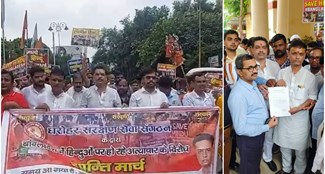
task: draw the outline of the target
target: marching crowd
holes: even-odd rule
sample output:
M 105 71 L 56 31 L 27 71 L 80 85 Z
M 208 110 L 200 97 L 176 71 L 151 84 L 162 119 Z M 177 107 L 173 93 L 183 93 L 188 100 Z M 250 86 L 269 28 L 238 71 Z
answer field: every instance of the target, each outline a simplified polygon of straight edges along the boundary
M 225 173 L 229 172 L 229 167 L 241 174 L 256 174 L 261 173 L 260 168 L 260 161 L 262 160 L 266 163 L 270 170 L 279 174 L 285 174 L 294 173 L 299 174 L 315 172 L 319 169 L 323 174 L 323 166 L 322 162 L 324 157 L 323 149 L 324 91 L 324 56 L 323 43 L 321 38 L 306 44 L 302 40 L 298 35 L 293 35 L 288 43 L 286 37 L 282 34 L 276 34 L 269 42 L 265 37 L 258 36 L 247 39 L 240 40 L 238 33 L 233 30 L 229 30 L 224 33 L 225 59 L 224 71 L 225 85 L 224 91 L 225 93 L 225 133 L 225 153 Z M 287 87 L 289 92 L 290 107 L 288 116 L 280 117 L 276 115 L 269 115 L 270 111 L 268 93 L 268 88 L 278 86 Z M 276 166 L 272 154 L 280 149 L 282 161 L 281 166 Z M 236 162 L 236 148 L 239 148 L 240 164 Z
M 2 93 L 2 107 L 4 110 L 16 108 L 44 109 L 48 110 L 53 109 L 86 108 L 102 108 L 125 107 L 157 107 L 166 108 L 170 106 L 199 106 L 214 107 L 216 95 L 212 94 L 208 87 L 207 79 L 204 73 L 195 73 L 188 78 L 190 84 L 193 89 L 183 96 L 181 94 L 182 89 L 175 89 L 173 79 L 167 76 L 159 77 L 154 70 L 149 68 L 142 71 L 141 75 L 141 79 L 130 82 L 121 75 L 117 75 L 116 80 L 114 74 L 108 72 L 105 65 L 98 64 L 91 73 L 85 74 L 81 73 L 74 74 L 72 78 L 72 86 L 69 87 L 65 80 L 65 74 L 61 69 L 56 67 L 52 69 L 47 79 L 46 74 L 43 68 L 39 66 L 33 66 L 28 73 L 29 79 L 20 81 L 19 86 L 15 85 L 14 77 L 12 73 L 3 69 L 1 73 L 2 85 L 1 91 Z

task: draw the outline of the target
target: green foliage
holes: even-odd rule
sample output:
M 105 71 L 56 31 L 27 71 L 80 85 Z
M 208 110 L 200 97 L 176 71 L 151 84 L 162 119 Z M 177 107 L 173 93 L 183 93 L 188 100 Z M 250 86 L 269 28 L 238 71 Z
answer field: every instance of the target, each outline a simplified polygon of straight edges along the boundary
M 202 66 L 207 66 L 208 57 L 217 55 L 221 58 L 222 54 L 222 3 L 215 4 L 209 3 L 205 0 L 198 0 L 193 3 L 189 0 L 173 2 L 173 13 L 169 14 L 169 10 L 165 5 L 159 8 L 155 7 L 146 7 L 141 10 L 137 10 L 133 20 L 127 17 L 120 21 L 124 28 L 121 30 L 114 28 L 105 28 L 101 30 L 103 34 L 99 44 L 100 45 L 93 59 L 93 63 L 104 62 L 115 70 L 124 72 L 128 79 L 134 79 L 142 68 L 150 66 L 155 69 L 158 62 L 166 62 L 165 53 L 165 38 L 166 34 L 171 33 L 176 34 L 179 38 L 179 42 L 183 48 L 184 56 L 186 59 L 184 68 L 187 70 L 198 66 L 199 24 L 199 6 L 198 2 L 201 3 L 201 24 Z
M 224 9 L 226 9 L 230 16 L 233 17 L 240 17 L 240 0 L 224 0 Z M 243 0 L 243 14 L 242 18 L 243 17 L 247 14 L 248 0 Z

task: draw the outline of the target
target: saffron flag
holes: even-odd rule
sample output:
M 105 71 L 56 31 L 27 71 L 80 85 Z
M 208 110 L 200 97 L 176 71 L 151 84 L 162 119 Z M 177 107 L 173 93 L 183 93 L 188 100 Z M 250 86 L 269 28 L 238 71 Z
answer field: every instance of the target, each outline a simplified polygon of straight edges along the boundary
M 28 29 L 27 16 L 27 9 L 25 12 L 23 27 L 22 35 L 20 43 L 20 48 L 23 49 L 25 48 L 25 35 L 27 39 L 28 37 L 28 31 L 27 27 Z

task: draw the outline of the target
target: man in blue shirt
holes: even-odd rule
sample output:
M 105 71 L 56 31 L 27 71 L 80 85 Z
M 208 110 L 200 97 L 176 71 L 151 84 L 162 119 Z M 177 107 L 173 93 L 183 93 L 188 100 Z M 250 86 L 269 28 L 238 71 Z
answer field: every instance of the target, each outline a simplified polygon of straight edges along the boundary
M 167 97 L 168 98 L 168 102 L 169 106 L 182 106 L 180 99 L 176 91 L 175 90 L 173 91 L 172 87 L 173 83 L 171 78 L 166 76 L 164 76 L 160 78 L 158 82 L 158 87 L 160 91 L 164 93 Z
M 237 137 L 237 145 L 239 149 L 241 162 L 240 171 L 241 174 L 260 174 L 260 163 L 263 151 L 264 133 L 278 124 L 276 116 L 268 120 L 268 110 L 265 101 L 254 80 L 256 80 L 259 67 L 253 57 L 247 54 L 238 56 L 235 62 L 236 66 L 236 69 L 239 79 L 231 91 L 228 101 L 228 105 L 230 110 L 233 123 Z

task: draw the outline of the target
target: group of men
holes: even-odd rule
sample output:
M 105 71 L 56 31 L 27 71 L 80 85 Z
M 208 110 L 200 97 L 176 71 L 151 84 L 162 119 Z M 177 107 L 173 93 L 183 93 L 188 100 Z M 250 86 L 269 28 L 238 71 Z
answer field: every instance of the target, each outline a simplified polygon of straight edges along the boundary
M 43 67 L 35 66 L 30 69 L 29 75 L 31 84 L 18 90 L 14 85 L 14 77 L 11 71 L 1 70 L 2 94 L 2 117 L 4 110 L 24 108 L 49 110 L 58 109 L 85 108 L 141 107 L 154 107 L 167 108 L 170 106 L 190 106 L 215 107 L 215 98 L 211 93 L 207 92 L 208 82 L 204 73 L 195 73 L 188 78 L 194 91 L 189 92 L 183 96 L 182 101 L 177 92 L 173 87 L 173 80 L 169 77 L 158 77 L 155 71 L 151 69 L 144 69 L 141 74 L 141 82 L 133 81 L 131 86 L 125 78 L 121 77 L 115 80 L 112 75 L 107 70 L 105 65 L 99 64 L 93 68 L 92 74 L 85 79 L 86 76 L 79 74 L 75 74 L 72 79 L 72 86 L 65 90 L 65 74 L 60 68 L 53 68 L 48 76 L 49 80 L 48 85 L 45 81 L 46 76 Z M 214 142 L 212 134 L 200 134 L 193 140 L 193 144 L 197 151 L 197 158 L 202 167 L 200 171 L 203 173 L 212 174 L 212 169 L 211 165 L 213 157 L 212 153 L 205 153 L 212 150 Z M 85 81 L 89 81 L 89 86 L 85 85 Z
M 260 164 L 261 158 L 267 164 L 271 171 L 281 174 L 288 174 L 292 172 L 299 174 L 305 173 L 307 165 L 307 150 L 309 147 L 311 137 L 314 143 L 312 149 L 308 154 L 308 160 L 313 160 L 312 151 L 316 151 L 316 140 L 318 128 L 323 129 L 320 125 L 323 121 L 324 110 L 323 95 L 323 88 L 324 54 L 323 47 L 318 46 L 316 42 L 312 42 L 307 45 L 298 37 L 292 38 L 288 44 L 285 35 L 277 34 L 269 41 L 265 38 L 260 36 L 254 37 L 244 41 L 249 45 L 245 49 L 238 47 L 240 43 L 238 33 L 233 30 L 229 30 L 224 33 L 225 56 L 225 63 L 224 68 L 226 86 L 225 91 L 230 91 L 229 96 L 225 96 L 226 106 L 229 111 L 224 117 L 231 117 L 232 124 L 235 134 L 233 138 L 232 151 L 231 159 L 225 162 L 225 168 L 229 166 L 234 169 L 238 169 L 240 174 L 256 174 L 260 173 Z M 289 115 L 284 117 L 279 117 L 269 114 L 268 95 L 267 87 L 275 87 L 277 86 L 284 86 L 288 88 L 289 92 L 290 104 Z M 272 157 L 272 148 L 274 143 L 280 147 L 282 159 L 282 169 L 278 170 L 276 165 Z M 240 167 L 235 158 L 236 145 L 238 146 L 240 157 Z M 294 165 L 292 167 L 293 154 L 293 150 L 295 157 Z M 313 136 L 309 133 L 312 124 Z M 224 126 L 231 129 L 231 126 Z M 314 173 L 317 168 L 313 168 Z

